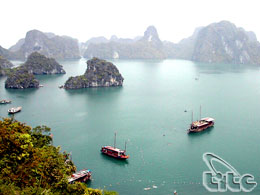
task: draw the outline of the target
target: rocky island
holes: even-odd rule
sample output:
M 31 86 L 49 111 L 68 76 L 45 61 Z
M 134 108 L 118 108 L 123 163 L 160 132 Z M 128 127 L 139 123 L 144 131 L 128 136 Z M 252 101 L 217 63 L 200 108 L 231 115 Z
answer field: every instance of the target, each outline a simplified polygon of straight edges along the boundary
M 39 86 L 39 82 L 32 73 L 29 73 L 28 70 L 27 70 L 22 67 L 21 68 L 17 68 L 11 71 L 13 72 L 9 73 L 7 80 L 5 82 L 5 88 L 14 89 L 19 89 L 34 88 L 38 88 Z
M 22 64 L 23 68 L 27 69 L 29 73 L 31 73 L 35 75 L 54 74 L 64 74 L 66 73 L 62 66 L 58 63 L 57 63 L 55 59 L 51 58 L 47 58 L 47 57 L 37 52 L 32 52 L 34 53 L 30 54 L 26 62 L 23 65 Z
M 57 63 L 55 59 L 51 58 L 47 58 L 47 57 L 37 52 L 32 52 L 34 53 L 30 54 L 26 62 L 19 67 L 16 68 L 9 71 L 8 77 L 5 83 L 5 88 L 19 89 L 34 88 L 38 88 L 39 86 L 39 82 L 35 77 L 34 75 L 58 74 L 65 74 L 65 71 L 60 64 Z
M 201 29 L 197 34 L 197 35 L 191 60 L 200 62 L 211 63 L 222 63 L 245 64 L 260 64 L 260 55 L 259 57 L 260 49 L 260 44 L 257 40 L 256 35 L 252 32 L 245 31 L 243 28 L 238 28 L 232 23 L 228 21 L 222 21 L 220 22 L 211 24 Z
M 124 79 L 115 65 L 110 62 L 108 62 L 104 60 L 96 58 L 92 58 L 92 59 L 87 61 L 87 69 L 84 75 L 74 77 L 70 77 L 66 82 L 64 86 L 65 89 L 78 89 L 82 88 L 99 87 L 123 86 L 123 81 Z
M 45 33 L 38 30 L 31 30 L 26 33 L 26 37 L 22 39 L 21 39 L 14 45 L 9 49 L 9 52 L 12 52 L 17 57 L 22 60 L 28 58 L 28 56 L 32 53 L 36 51 L 48 57 L 54 58 L 57 59 L 80 59 L 80 55 L 79 51 L 78 40 L 70 37 L 68 36 L 59 36 L 52 33 Z
M 108 41 L 103 40 L 103 42 L 93 42 L 89 43 L 83 55 L 86 58 L 91 58 L 94 56 L 101 58 L 110 59 L 164 59 L 167 57 L 163 51 L 163 44 L 158 35 L 156 28 L 153 26 L 149 26 L 144 33 L 143 37 L 138 37 L 135 39 L 119 39 L 115 36 L 112 36 L 110 40 Z

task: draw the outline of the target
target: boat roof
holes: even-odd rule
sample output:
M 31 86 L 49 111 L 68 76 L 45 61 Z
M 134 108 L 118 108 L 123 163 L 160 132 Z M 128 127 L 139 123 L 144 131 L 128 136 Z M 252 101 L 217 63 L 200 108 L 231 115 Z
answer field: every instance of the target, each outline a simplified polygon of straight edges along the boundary
M 111 146 L 102 146 L 110 150 L 112 150 L 118 152 L 123 152 L 125 151 L 117 148 L 115 148 Z
M 207 118 L 202 118 L 201 120 L 209 122 L 214 121 L 214 119 L 210 117 L 205 117 Z
M 199 127 L 207 124 L 209 124 L 205 121 L 199 120 L 201 121 L 196 121 L 192 123 L 193 125 L 194 126 L 195 126 Z

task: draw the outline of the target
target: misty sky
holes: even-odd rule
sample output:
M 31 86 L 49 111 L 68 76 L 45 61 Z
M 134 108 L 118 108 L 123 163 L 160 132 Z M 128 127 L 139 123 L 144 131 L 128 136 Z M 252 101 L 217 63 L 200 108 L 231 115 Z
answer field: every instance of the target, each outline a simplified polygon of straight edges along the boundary
M 258 38 L 260 37 L 260 13 L 259 9 L 260 1 L 255 0 L 177 0 L 103 0 L 2 0 L 0 5 L 1 7 L 0 16 L 1 20 L 0 41 L 0 45 L 7 48 L 14 44 L 21 38 L 25 37 L 26 32 L 33 29 L 37 29 L 44 32 L 52 32 L 58 35 L 68 35 L 84 42 L 90 38 L 96 36 L 104 36 L 108 38 L 112 35 L 116 35 L 123 38 L 131 38 L 143 34 L 147 26 L 154 25 L 157 29 L 161 39 L 176 42 L 191 35 L 196 27 L 208 25 L 213 22 L 218 22 L 222 20 L 228 20 L 234 23 L 238 26 L 255 32 Z

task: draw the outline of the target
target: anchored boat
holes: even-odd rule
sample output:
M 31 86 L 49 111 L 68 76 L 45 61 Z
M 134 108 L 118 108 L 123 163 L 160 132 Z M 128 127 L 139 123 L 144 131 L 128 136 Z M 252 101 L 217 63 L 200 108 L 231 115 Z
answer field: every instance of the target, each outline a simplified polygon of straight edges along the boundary
M 22 107 L 16 107 L 8 109 L 8 113 L 10 114 L 14 114 L 21 111 L 22 109 Z
M 101 149 L 101 153 L 105 154 L 112 157 L 119 159 L 128 159 L 129 157 L 129 155 L 126 155 L 126 141 L 125 144 L 125 150 L 123 150 L 116 148 L 116 134 L 115 132 L 114 143 L 114 147 L 110 146 L 103 146 Z
M 203 131 L 204 130 L 210 127 L 214 126 L 214 119 L 209 117 L 206 117 L 194 122 L 191 124 L 189 130 L 188 128 L 188 133 L 197 132 Z
M 195 121 L 193 121 L 193 111 L 192 114 L 192 122 L 189 129 L 188 128 L 188 133 L 199 132 L 204 131 L 204 130 L 209 128 L 213 126 L 214 126 L 214 119 L 210 117 L 202 118 L 201 117 L 201 106 L 200 108 L 200 118 L 202 119 Z
M 71 175 L 71 176 L 68 180 L 69 183 L 72 184 L 70 183 L 81 182 L 85 182 L 91 179 L 91 170 L 84 169 L 82 170 L 77 172 Z
M 0 104 L 10 104 L 11 102 L 11 100 L 2 100 L 1 99 Z

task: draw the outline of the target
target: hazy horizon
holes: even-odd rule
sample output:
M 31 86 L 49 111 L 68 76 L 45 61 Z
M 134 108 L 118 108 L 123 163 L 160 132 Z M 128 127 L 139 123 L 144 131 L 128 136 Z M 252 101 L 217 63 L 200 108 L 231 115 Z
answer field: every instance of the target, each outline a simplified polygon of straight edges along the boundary
M 191 1 L 186 0 L 182 1 L 140 1 L 135 0 L 122 2 L 118 0 L 106 1 L 102 0 L 94 1 L 86 1 L 82 0 L 72 1 L 66 0 L 62 1 L 38 0 L 39 1 L 28 0 L 24 1 L 13 0 L 1 2 L 4 9 L 0 13 L 2 20 L 2 24 L 0 34 L 0 45 L 7 49 L 14 44 L 20 39 L 25 37 L 27 31 L 35 29 L 45 32 L 51 32 L 57 35 L 66 35 L 77 39 L 82 43 L 93 37 L 103 36 L 109 39 L 113 34 L 121 38 L 132 38 L 143 35 L 146 28 L 151 25 L 156 27 L 161 40 L 165 40 L 175 42 L 179 42 L 181 39 L 189 37 L 197 27 L 205 26 L 211 23 L 227 20 L 233 23 L 238 27 L 242 27 L 246 30 L 255 32 L 256 36 L 260 37 L 260 27 L 257 26 L 259 17 L 258 7 L 259 3 L 255 0 L 247 1 L 249 2 L 232 0 L 228 1 L 221 0 L 215 1 L 209 1 L 205 0 Z

